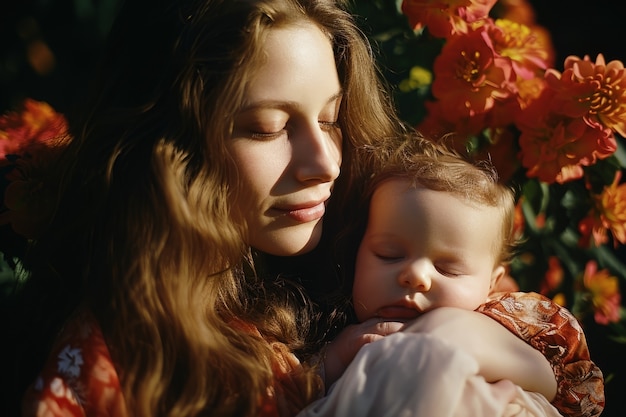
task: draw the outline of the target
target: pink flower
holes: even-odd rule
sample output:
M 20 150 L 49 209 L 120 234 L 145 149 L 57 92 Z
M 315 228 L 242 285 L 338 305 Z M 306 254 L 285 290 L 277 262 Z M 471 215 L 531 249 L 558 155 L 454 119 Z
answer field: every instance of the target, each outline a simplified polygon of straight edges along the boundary
M 427 27 L 430 34 L 436 37 L 445 38 L 457 33 L 466 33 L 468 24 L 488 17 L 489 11 L 498 0 L 404 0 L 401 6 L 402 12 L 408 17 L 410 25 L 415 30 L 420 30 Z
M 550 55 L 545 47 L 535 35 L 528 26 L 505 19 L 498 19 L 490 28 L 490 36 L 493 41 L 495 51 L 504 57 L 510 58 L 516 74 L 523 79 L 527 80 L 542 74 L 548 68 Z

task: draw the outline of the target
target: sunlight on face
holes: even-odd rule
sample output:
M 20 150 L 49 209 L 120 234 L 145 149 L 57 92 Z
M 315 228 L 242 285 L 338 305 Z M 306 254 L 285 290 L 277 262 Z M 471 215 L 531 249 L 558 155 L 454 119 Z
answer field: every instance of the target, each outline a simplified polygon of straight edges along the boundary
M 486 300 L 493 280 L 498 279 L 504 272 L 504 267 L 495 265 L 495 248 L 500 237 L 502 214 L 496 207 L 469 205 L 461 198 L 451 193 L 431 190 L 420 186 L 412 187 L 409 181 L 404 179 L 392 179 L 381 184 L 372 197 L 367 228 L 358 251 L 353 292 L 355 310 L 360 321 L 376 316 L 388 318 L 411 319 L 426 311 L 443 306 L 457 307 L 473 310 Z
M 229 144 L 229 149 L 238 169 L 240 180 L 234 204 L 236 215 L 246 222 L 248 229 L 247 241 L 254 248 L 274 255 L 294 255 L 312 250 L 319 242 L 326 203 L 329 198 L 335 180 L 339 175 L 341 160 L 341 134 L 336 124 L 341 100 L 341 90 L 330 40 L 312 23 L 270 30 L 264 47 L 267 59 L 257 72 L 245 95 L 245 104 L 236 116 L 233 137 Z

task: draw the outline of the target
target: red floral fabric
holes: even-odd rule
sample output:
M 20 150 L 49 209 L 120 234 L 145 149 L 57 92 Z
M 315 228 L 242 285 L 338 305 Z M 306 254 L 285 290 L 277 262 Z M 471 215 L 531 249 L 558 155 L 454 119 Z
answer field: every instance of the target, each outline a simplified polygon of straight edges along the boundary
M 538 293 L 515 292 L 500 294 L 494 297 L 488 302 L 480 307 L 479 311 L 493 318 L 543 354 L 551 364 L 557 380 L 557 394 L 552 403 L 562 415 L 572 417 L 591 417 L 600 416 L 605 404 L 603 375 L 601 371 L 590 358 L 587 342 L 579 322 L 569 311 Z
M 129 417 L 125 404 L 118 376 L 99 325 L 93 315 L 87 310 L 81 310 L 71 318 L 61 332 L 49 356 L 44 368 L 25 393 L 22 402 L 22 417 Z M 276 342 L 270 344 L 276 355 L 274 367 L 277 384 L 268 389 L 268 395 L 263 401 L 259 417 L 276 417 L 293 416 L 306 405 L 299 377 L 300 363 L 284 344 Z M 233 324 L 261 337 L 256 328 L 239 321 Z
M 89 311 L 82 311 L 70 320 L 61 332 L 44 368 L 22 398 L 22 417 L 127 417 L 128 413 L 121 391 L 119 379 L 98 323 Z M 478 310 L 495 319 L 546 356 L 553 367 L 558 383 L 558 393 L 553 403 L 563 415 L 575 417 L 598 417 L 604 406 L 603 377 L 601 371 L 590 359 L 585 337 L 575 317 L 565 309 L 539 294 L 529 293 L 505 293 L 494 298 Z M 277 384 L 268 390 L 268 395 L 262 407 L 261 417 L 273 417 L 295 415 L 299 409 L 304 407 L 298 375 L 301 363 L 282 343 L 271 343 L 276 355 L 274 367 Z
M 41 417 L 76 417 L 80 416 L 97 417 L 124 417 L 128 416 L 121 390 L 118 375 L 114 367 L 100 328 L 95 319 L 88 311 L 81 311 L 68 322 L 57 339 L 45 366 L 34 382 L 27 390 L 23 398 L 22 407 L 22 417 L 36 416 Z

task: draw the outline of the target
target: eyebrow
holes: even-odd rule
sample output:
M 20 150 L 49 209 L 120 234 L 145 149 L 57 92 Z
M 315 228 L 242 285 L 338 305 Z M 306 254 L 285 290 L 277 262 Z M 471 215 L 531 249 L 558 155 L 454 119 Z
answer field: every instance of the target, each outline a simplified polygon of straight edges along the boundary
M 285 109 L 289 108 L 300 107 L 299 103 L 292 101 L 268 100 L 263 100 L 244 105 L 239 111 L 241 113 L 260 108 L 266 108 Z M 343 90 L 341 90 L 334 94 L 327 100 L 325 104 L 329 104 L 335 101 L 343 96 Z

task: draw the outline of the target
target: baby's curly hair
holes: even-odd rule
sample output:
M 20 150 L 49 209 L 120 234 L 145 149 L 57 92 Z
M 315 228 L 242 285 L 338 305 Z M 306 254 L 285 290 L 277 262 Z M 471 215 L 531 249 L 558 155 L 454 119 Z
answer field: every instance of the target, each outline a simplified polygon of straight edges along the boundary
M 510 262 L 518 243 L 514 233 L 515 195 L 513 189 L 499 182 L 499 177 L 496 169 L 489 160 L 474 160 L 450 147 L 442 140 L 436 142 L 416 133 L 411 133 L 389 157 L 382 169 L 370 178 L 364 202 L 366 208 L 373 193 L 380 184 L 392 178 L 407 178 L 414 187 L 420 186 L 433 190 L 453 193 L 469 204 L 482 206 L 500 207 L 502 212 L 501 245 L 498 261 L 506 264 Z

